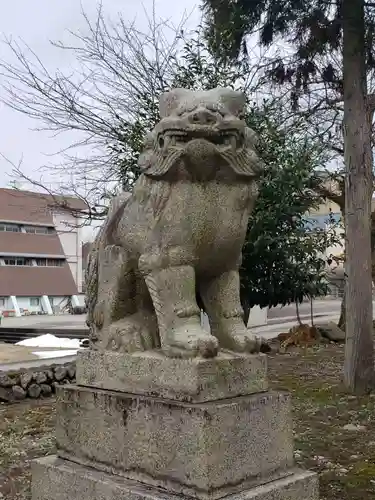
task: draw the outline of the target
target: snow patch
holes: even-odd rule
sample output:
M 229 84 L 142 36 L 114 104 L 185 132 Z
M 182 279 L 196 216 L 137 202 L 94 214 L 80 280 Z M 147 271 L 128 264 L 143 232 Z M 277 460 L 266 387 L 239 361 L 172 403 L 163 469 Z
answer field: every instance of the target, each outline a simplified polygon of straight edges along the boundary
M 47 348 L 73 349 L 77 350 L 81 348 L 81 344 L 82 340 L 78 339 L 73 339 L 59 338 L 53 335 L 49 334 L 45 334 L 37 337 L 26 339 L 17 343 L 16 345 L 32 347 Z
M 46 359 L 51 358 L 55 358 L 69 356 L 73 356 L 77 354 L 77 350 L 61 350 L 57 351 L 39 351 L 31 353 L 41 358 Z

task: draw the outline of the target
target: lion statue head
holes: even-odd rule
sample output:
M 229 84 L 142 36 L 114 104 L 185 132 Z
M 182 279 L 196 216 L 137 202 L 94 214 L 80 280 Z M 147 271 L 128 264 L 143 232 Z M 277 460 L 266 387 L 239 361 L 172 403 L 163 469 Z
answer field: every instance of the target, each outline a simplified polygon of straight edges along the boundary
M 179 179 L 185 173 L 194 179 L 203 180 L 229 170 L 237 176 L 253 178 L 259 174 L 261 163 L 255 152 L 256 134 L 246 126 L 243 118 L 246 101 L 245 95 L 241 92 L 223 88 L 218 88 L 199 92 L 185 89 L 174 89 L 160 96 L 159 108 L 161 119 L 154 129 L 146 138 L 144 151 L 140 156 L 139 165 L 143 173 L 148 177 L 160 178 L 178 172 Z

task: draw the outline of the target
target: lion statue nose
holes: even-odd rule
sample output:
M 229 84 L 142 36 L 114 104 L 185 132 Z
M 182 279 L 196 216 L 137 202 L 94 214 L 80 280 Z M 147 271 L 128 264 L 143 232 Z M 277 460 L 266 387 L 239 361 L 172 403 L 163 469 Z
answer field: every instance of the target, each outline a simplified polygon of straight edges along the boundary
M 207 109 L 203 108 L 199 108 L 190 113 L 188 119 L 192 124 L 199 125 L 211 125 L 217 122 L 217 118 L 215 114 Z

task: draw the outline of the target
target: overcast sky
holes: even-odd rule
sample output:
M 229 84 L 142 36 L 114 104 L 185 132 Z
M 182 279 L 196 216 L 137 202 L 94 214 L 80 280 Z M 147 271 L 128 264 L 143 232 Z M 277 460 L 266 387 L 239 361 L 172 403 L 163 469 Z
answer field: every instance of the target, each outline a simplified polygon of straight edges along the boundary
M 2 2 L 0 21 L 0 31 L 2 38 L 10 36 L 14 39 L 21 39 L 29 45 L 50 69 L 59 68 L 63 72 L 74 66 L 74 53 L 58 51 L 58 57 L 56 57 L 56 49 L 50 45 L 50 40 L 60 40 L 67 37 L 67 29 L 75 32 L 84 30 L 85 22 L 82 16 L 82 9 L 94 20 L 98 4 L 98 0 L 13 0 Z M 47 156 L 66 146 L 66 138 L 53 138 L 46 132 L 36 132 L 31 129 L 36 125 L 28 117 L 0 104 L 1 115 L 0 130 L 0 153 L 15 163 L 19 162 L 22 156 L 24 172 L 31 176 L 41 177 L 38 171 L 40 166 L 52 161 L 57 163 L 58 157 L 51 158 Z M 130 21 L 135 19 L 141 30 L 145 25 L 145 10 L 150 12 L 153 0 L 102 0 L 103 12 L 114 20 L 119 11 Z M 178 23 L 186 12 L 190 14 L 189 25 L 192 27 L 199 22 L 200 16 L 197 0 L 155 0 L 157 16 Z M 7 187 L 12 179 L 10 176 L 12 168 L 4 159 L 0 158 L 0 187 Z M 5 45 L 1 45 L 0 51 L 2 59 L 12 62 L 13 60 Z M 0 85 L 2 80 L 0 75 Z

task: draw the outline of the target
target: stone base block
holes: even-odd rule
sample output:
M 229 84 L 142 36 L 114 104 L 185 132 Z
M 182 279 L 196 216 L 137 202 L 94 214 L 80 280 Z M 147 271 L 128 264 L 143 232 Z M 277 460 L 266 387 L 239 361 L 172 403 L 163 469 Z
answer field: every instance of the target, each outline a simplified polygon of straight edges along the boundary
M 116 474 L 176 493 L 201 498 L 218 498 L 229 492 L 256 485 L 273 478 L 285 476 L 293 465 L 293 449 L 290 410 L 290 398 L 288 394 L 272 392 L 205 403 L 187 403 L 73 386 L 63 386 L 58 389 L 57 412 L 57 447 L 59 456 L 78 463 Z
M 87 350 L 78 353 L 77 364 L 77 381 L 78 385 L 122 392 L 189 402 L 201 402 L 221 399 L 262 392 L 268 390 L 267 377 L 267 358 L 265 354 L 251 355 L 238 355 L 231 353 L 221 352 L 218 357 L 210 359 L 197 358 L 191 359 L 182 359 L 168 358 L 157 351 L 150 351 L 128 354 L 106 351 Z
M 53 457 L 46 457 L 32 463 L 33 478 L 32 483 L 32 500 L 182 500 L 189 497 L 176 496 L 167 492 L 146 487 L 136 482 L 81 466 Z M 240 493 L 227 496 L 226 500 L 319 500 L 317 474 L 293 469 L 288 477 L 268 483 Z

